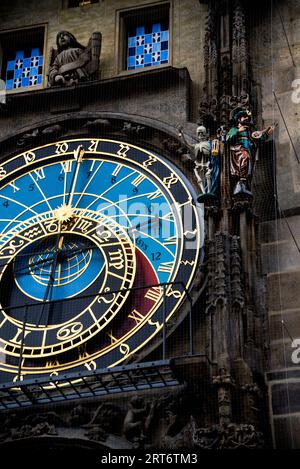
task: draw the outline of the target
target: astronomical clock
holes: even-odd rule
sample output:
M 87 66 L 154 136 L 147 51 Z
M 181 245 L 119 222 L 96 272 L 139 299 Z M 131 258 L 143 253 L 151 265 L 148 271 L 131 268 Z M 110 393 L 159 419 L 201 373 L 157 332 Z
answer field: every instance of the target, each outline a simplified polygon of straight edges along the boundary
M 107 368 L 132 361 L 161 340 L 164 322 L 180 321 L 182 309 L 201 259 L 203 233 L 201 208 L 196 202 L 196 195 L 189 181 L 172 163 L 153 151 L 143 149 L 128 143 L 97 138 L 60 141 L 29 150 L 2 160 L 0 170 L 0 365 L 1 382 L 13 381 Z

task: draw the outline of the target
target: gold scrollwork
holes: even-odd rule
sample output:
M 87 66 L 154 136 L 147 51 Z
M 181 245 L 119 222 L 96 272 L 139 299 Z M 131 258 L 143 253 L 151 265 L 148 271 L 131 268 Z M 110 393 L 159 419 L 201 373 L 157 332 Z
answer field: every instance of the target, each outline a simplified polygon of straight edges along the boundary
M 108 242 L 111 237 L 111 232 L 106 229 L 104 229 L 106 228 L 102 226 L 97 229 L 95 237 L 97 239 L 102 243 Z
M 62 340 L 71 339 L 81 332 L 83 328 L 83 324 L 80 322 L 73 322 L 75 323 L 68 324 L 60 329 L 59 330 L 56 336 L 58 340 Z
M 91 361 L 84 363 L 85 368 L 89 371 L 95 371 L 97 367 L 96 362 L 92 360 L 93 361 Z
M 110 299 L 109 300 L 108 295 L 103 295 L 105 296 L 98 297 L 98 303 L 101 303 L 102 301 L 106 304 L 112 304 L 116 297 L 116 293 L 112 293 L 112 298 Z M 106 287 L 104 290 L 104 293 L 106 293 L 110 292 L 110 287 Z
M 109 267 L 111 268 L 115 268 L 116 270 L 120 270 L 124 268 L 125 260 L 123 256 L 123 253 L 121 249 L 116 250 L 118 251 L 110 252 L 108 253 L 109 257 Z
M 179 180 L 177 176 L 173 173 L 171 173 L 171 176 L 163 178 L 163 182 L 168 189 L 170 189 L 172 185 L 176 184 Z
M 51 388 L 56 388 L 58 384 L 58 381 L 54 381 L 56 382 L 49 382 L 48 386 L 46 387 Z M 51 372 L 49 376 L 51 377 L 49 378 L 55 377 L 53 376 L 57 376 L 60 374 L 56 371 L 52 371 L 54 372 Z
M 174 290 L 170 287 L 171 288 L 168 288 L 166 292 L 166 296 L 169 297 L 173 296 L 174 298 L 179 299 L 182 295 L 182 293 L 178 290 Z
M 24 241 L 19 239 L 17 243 L 17 240 L 13 239 L 9 244 L 9 245 L 4 248 L 0 251 L 0 256 L 4 256 L 5 251 L 8 251 L 8 254 L 11 255 L 15 254 L 18 249 L 22 246 L 24 245 Z
M 30 151 L 23 153 L 24 159 L 26 164 L 29 164 L 33 162 L 34 161 L 35 161 L 36 156 L 34 152 Z
M 119 347 L 119 351 L 124 355 L 128 355 L 130 351 L 130 348 L 128 344 L 124 343 L 122 343 Z
M 58 143 L 56 144 L 56 148 L 55 153 L 58 154 L 66 153 L 68 150 L 68 143 L 66 142 L 61 142 L 63 143 Z
M 6 168 L 0 167 L 0 180 L 1 180 L 6 176 L 7 172 L 5 169 Z
M 55 220 L 52 220 L 45 222 L 45 226 L 48 232 L 52 233 L 56 233 L 58 231 L 59 227 L 59 222 Z

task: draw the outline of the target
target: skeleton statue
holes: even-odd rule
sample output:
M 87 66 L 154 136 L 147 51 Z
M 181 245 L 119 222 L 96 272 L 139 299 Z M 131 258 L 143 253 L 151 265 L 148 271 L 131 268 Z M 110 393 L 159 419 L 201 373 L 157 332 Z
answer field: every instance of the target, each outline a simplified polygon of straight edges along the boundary
M 197 129 L 197 135 L 199 143 L 195 144 L 194 150 L 195 158 L 195 163 L 194 172 L 198 183 L 201 189 L 202 193 L 206 192 L 210 193 L 211 189 L 211 167 L 210 162 L 211 148 L 210 143 L 208 139 L 208 134 L 206 128 L 203 126 L 199 126 Z
M 197 182 L 201 191 L 200 198 L 210 195 L 216 195 L 218 187 L 219 165 L 219 139 L 210 140 L 207 130 L 204 126 L 200 125 L 197 129 L 197 133 L 198 143 L 191 145 L 186 140 L 181 127 L 178 127 L 179 136 L 183 142 L 190 150 L 189 159 L 194 162 L 194 171 Z
M 66 86 L 83 81 L 87 81 L 96 77 L 99 69 L 99 60 L 101 49 L 101 43 L 102 37 L 100 32 L 93 32 L 87 47 L 82 46 L 71 33 L 66 31 L 60 31 L 57 35 L 56 41 L 57 49 L 51 48 L 50 57 L 48 78 L 50 87 L 57 86 Z

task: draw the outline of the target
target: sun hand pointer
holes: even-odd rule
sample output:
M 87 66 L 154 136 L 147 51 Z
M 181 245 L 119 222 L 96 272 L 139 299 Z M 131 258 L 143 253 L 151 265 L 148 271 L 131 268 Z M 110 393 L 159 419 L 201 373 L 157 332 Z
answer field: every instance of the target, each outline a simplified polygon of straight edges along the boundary
M 68 195 L 64 194 L 64 201 L 61 206 L 54 210 L 54 216 L 60 223 L 67 222 L 74 217 L 74 207 L 72 207 L 73 200 L 75 192 L 75 189 L 81 164 L 83 160 L 84 154 L 85 153 L 83 147 L 80 145 L 74 152 L 74 158 L 76 161 L 76 165 Z
M 72 181 L 71 186 L 66 205 L 70 207 L 72 207 L 73 198 L 79 172 L 80 168 L 80 166 L 83 160 L 84 154 L 85 153 L 83 147 L 80 145 L 74 152 L 74 157 L 76 161 L 76 166 Z

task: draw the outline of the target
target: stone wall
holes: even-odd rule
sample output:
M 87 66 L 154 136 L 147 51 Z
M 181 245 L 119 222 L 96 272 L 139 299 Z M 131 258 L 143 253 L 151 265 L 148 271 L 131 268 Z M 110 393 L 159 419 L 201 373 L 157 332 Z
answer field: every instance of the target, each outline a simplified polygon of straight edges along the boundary
M 277 8 L 270 10 L 270 5 L 255 6 L 253 15 L 249 24 L 252 68 L 259 108 L 265 126 L 272 124 L 275 120 L 279 124 L 275 136 L 277 165 L 276 163 L 277 188 L 280 208 L 284 211 L 288 210 L 299 211 L 300 205 L 300 165 L 297 160 L 285 126 L 273 94 L 274 90 L 300 159 L 299 125 L 300 119 L 300 104 L 295 102 L 292 95 L 295 90 L 292 86 L 293 81 L 300 77 L 300 69 L 299 65 L 300 55 L 300 3 L 294 0 L 280 1 Z M 294 67 L 280 18 L 280 14 L 284 23 L 296 67 Z
M 298 433 L 300 421 L 298 412 L 300 401 L 298 389 L 300 381 L 299 366 L 292 361 L 292 340 L 300 337 L 300 296 L 299 292 L 300 272 L 300 167 L 279 109 L 278 103 L 282 112 L 299 158 L 300 154 L 299 133 L 300 104 L 295 102 L 293 80 L 300 78 L 300 3 L 295 0 L 273 2 L 274 10 L 270 11 L 270 5 L 256 5 L 250 26 L 251 36 L 252 66 L 260 112 L 265 125 L 269 125 L 276 121 L 279 125 L 275 135 L 275 166 L 273 170 L 277 183 L 278 205 L 274 204 L 273 219 L 260 224 L 260 233 L 262 270 L 265 277 L 266 297 L 269 320 L 269 341 L 267 345 L 269 353 L 269 362 L 267 375 L 272 432 L 274 445 L 278 448 L 300 448 Z M 290 46 L 293 58 L 290 53 L 281 18 L 282 18 Z M 274 89 L 278 104 L 273 93 Z

